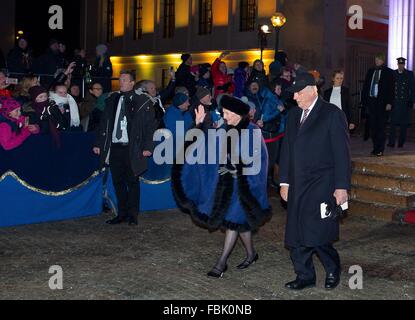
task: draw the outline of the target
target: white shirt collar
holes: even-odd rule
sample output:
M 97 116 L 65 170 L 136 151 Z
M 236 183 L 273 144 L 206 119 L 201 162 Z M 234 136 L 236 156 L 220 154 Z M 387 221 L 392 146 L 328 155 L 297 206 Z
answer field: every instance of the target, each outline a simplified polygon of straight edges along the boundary
M 318 98 L 318 96 L 317 96 L 313 103 L 311 105 L 308 109 L 308 114 L 309 116 L 311 112 L 317 102 Z M 303 116 L 304 114 L 304 109 L 303 111 Z

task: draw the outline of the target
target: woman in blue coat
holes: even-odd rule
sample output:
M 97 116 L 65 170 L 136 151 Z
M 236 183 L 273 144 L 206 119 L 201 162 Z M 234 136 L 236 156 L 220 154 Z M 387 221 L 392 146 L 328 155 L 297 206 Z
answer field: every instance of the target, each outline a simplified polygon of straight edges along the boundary
M 258 255 L 253 246 L 252 233 L 268 220 L 272 214 L 267 195 L 267 178 L 268 156 L 265 144 L 258 127 L 250 122 L 248 117 L 249 106 L 236 98 L 225 96 L 221 102 L 226 123 L 222 128 L 228 136 L 234 133 L 239 139 L 239 147 L 228 138 L 215 140 L 217 150 L 226 147 L 225 161 L 220 164 L 217 156 L 213 162 L 199 161 L 195 164 L 189 164 L 186 160 L 184 165 L 174 164 L 172 172 L 172 180 L 173 194 L 180 209 L 184 212 L 190 214 L 195 223 L 211 232 L 221 229 L 226 230 L 223 253 L 213 268 L 207 275 L 219 279 L 228 268 L 227 261 L 239 236 L 246 250 L 246 259 L 236 267 L 240 269 L 245 269 L 258 260 Z M 197 108 L 196 113 L 196 127 L 201 126 L 206 115 L 203 108 Z M 207 161 L 212 154 L 211 149 L 199 159 Z M 244 149 L 254 156 L 252 161 L 248 163 Z

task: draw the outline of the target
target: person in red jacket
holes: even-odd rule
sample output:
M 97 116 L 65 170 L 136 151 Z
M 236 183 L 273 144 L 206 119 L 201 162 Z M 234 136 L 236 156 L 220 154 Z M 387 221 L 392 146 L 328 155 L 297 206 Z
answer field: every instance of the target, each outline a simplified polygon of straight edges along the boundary
M 29 125 L 27 122 L 25 117 L 21 115 L 21 106 L 15 99 L 7 97 L 3 97 L 0 101 L 0 145 L 6 150 L 11 150 L 19 146 L 32 134 L 38 134 L 40 130 L 37 125 Z
M 232 82 L 232 77 L 229 77 L 227 73 L 227 68 L 226 63 L 222 61 L 229 53 L 225 52 L 220 55 L 220 57 L 216 59 L 212 65 L 212 75 L 214 86 L 214 96 L 215 100 L 219 94 L 229 93 L 233 93 L 234 88 Z

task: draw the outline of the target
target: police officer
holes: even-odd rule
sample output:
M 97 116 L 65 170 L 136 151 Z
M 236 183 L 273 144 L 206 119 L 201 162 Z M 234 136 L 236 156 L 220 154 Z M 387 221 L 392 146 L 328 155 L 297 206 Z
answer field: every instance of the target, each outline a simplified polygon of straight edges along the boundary
M 397 127 L 400 127 L 400 132 L 398 144 L 398 148 L 402 148 L 406 140 L 407 132 L 407 128 L 409 124 L 411 107 L 415 107 L 415 80 L 413 72 L 405 69 L 406 59 L 402 57 L 397 59 L 398 69 L 394 71 L 394 94 L 395 96 L 393 106 L 391 113 L 391 126 L 388 147 L 395 148 L 396 132 Z

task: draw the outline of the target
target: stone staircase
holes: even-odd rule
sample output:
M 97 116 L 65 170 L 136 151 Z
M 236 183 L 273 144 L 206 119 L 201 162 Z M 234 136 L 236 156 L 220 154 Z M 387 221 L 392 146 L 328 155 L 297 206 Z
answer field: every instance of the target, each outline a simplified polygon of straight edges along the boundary
M 353 160 L 353 168 L 351 198 L 349 211 L 351 215 L 360 215 L 388 221 L 399 220 L 401 213 L 409 209 L 415 208 L 415 155 L 401 155 L 379 158 L 358 158 Z

